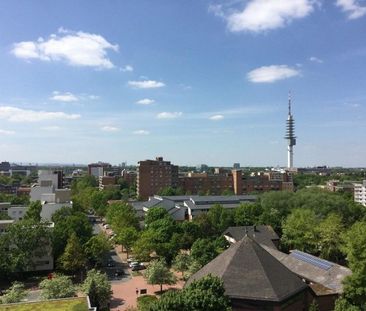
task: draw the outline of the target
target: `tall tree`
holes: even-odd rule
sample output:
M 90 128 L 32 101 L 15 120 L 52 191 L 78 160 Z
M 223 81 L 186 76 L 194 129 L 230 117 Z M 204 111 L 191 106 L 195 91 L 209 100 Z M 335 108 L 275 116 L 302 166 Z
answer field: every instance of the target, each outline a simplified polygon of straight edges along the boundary
M 24 219 L 31 219 L 35 221 L 40 222 L 41 218 L 40 214 L 42 210 L 42 205 L 40 201 L 38 199 L 37 201 L 31 202 L 24 217 Z
M 138 231 L 133 227 L 123 227 L 118 231 L 116 239 L 116 242 L 124 246 L 125 249 L 127 254 L 127 259 L 128 257 L 132 247 L 138 239 L 139 235 Z
M 63 270 L 67 271 L 68 272 L 75 272 L 80 271 L 81 273 L 85 266 L 86 262 L 86 258 L 79 241 L 75 233 L 72 233 L 69 239 L 68 239 L 66 247 L 64 252 L 60 258 L 59 257 L 59 262 Z
M 184 272 L 188 270 L 191 265 L 193 260 L 192 257 L 187 254 L 183 253 L 179 253 L 175 258 L 173 264 L 173 268 L 182 273 L 182 277 L 184 278 Z
M 340 236 L 344 231 L 344 227 L 342 222 L 342 218 L 338 214 L 330 213 L 324 220 L 320 222 L 319 226 L 317 228 L 319 239 L 320 256 L 325 259 L 333 261 L 338 261 L 341 255 L 341 241 Z
M 288 247 L 297 249 L 303 251 L 314 253 L 317 251 L 318 240 L 316 228 L 319 224 L 318 218 L 315 214 L 315 212 L 309 209 L 295 209 L 286 219 L 282 228 L 283 232 L 283 236 L 281 238 L 281 242 Z
M 162 288 L 163 284 L 175 284 L 176 281 L 174 276 L 167 266 L 164 260 L 154 260 L 156 261 L 152 261 L 146 270 L 145 274 L 145 278 L 147 279 L 148 284 L 159 284 L 160 286 L 160 292 L 162 292 Z
M 133 207 L 127 203 L 121 202 L 113 203 L 107 208 L 106 218 L 109 224 L 112 226 L 113 230 L 117 232 L 120 228 L 127 227 L 134 227 L 138 230 L 139 222 L 136 213 Z
M 89 260 L 96 264 L 97 264 L 101 265 L 103 260 L 104 255 L 108 253 L 111 248 L 112 244 L 104 234 L 99 234 L 90 238 L 86 244 L 85 243 L 84 248 L 86 255 L 87 255 Z
M 110 300 L 112 296 L 111 285 L 105 273 L 93 269 L 89 271 L 85 280 L 82 286 L 82 289 L 85 294 L 91 295 L 94 301 L 94 305 L 93 306 L 97 307 L 97 310 L 102 310 L 106 309 Z

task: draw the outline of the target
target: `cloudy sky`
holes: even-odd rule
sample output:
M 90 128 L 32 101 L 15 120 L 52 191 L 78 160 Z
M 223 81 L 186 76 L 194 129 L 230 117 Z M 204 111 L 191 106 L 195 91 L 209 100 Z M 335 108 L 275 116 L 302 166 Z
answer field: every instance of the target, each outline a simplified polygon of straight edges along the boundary
M 131 164 L 160 155 L 180 165 L 206 163 L 210 165 L 231 165 L 236 161 L 245 166 L 286 164 L 286 142 L 284 138 L 288 93 L 291 89 L 298 144 L 295 148 L 295 166 L 329 165 L 334 166 L 365 166 L 366 152 L 366 0 L 177 0 L 73 1 L 1 0 L 0 5 L 0 161 L 86 163 L 101 160 L 116 164 L 126 161 Z

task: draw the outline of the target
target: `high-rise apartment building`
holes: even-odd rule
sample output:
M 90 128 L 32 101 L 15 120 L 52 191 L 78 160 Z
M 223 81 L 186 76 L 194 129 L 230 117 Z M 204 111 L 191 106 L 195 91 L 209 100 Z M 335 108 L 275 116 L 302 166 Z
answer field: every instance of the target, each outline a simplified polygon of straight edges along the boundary
M 363 205 L 366 206 L 366 180 L 363 180 L 363 183 L 355 183 L 354 186 L 354 201 Z
M 163 189 L 168 187 L 177 188 L 178 184 L 178 166 L 172 165 L 170 161 L 164 161 L 162 157 L 157 157 L 156 160 L 151 160 L 139 161 L 137 171 L 137 195 L 143 199 L 147 199 L 148 197 L 159 193 Z

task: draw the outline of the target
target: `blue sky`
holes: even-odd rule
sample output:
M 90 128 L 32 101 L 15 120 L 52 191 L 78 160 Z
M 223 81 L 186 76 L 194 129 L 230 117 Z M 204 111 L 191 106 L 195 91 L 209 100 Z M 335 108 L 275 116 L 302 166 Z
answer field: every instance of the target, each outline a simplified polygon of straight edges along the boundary
M 115 164 L 127 161 L 131 164 L 160 155 L 178 165 L 206 163 L 210 165 L 230 165 L 238 161 L 244 166 L 286 166 L 286 142 L 284 138 L 288 91 L 291 89 L 298 144 L 295 148 L 295 166 L 327 165 L 332 166 L 365 166 L 366 152 L 366 108 L 366 1 L 346 0 L 232 0 L 199 0 L 51 1 L 35 1 L 1 0 L 0 5 L 0 160 L 27 162 L 87 163 L 102 160 Z

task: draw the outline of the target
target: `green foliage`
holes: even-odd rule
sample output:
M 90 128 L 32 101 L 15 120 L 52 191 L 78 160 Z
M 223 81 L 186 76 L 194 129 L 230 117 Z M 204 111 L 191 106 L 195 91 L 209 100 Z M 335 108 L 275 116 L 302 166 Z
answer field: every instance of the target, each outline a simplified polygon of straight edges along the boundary
M 262 213 L 262 210 L 260 205 L 256 203 L 241 203 L 239 207 L 235 209 L 234 214 L 234 221 L 236 226 L 244 226 L 253 225 L 259 223 L 259 219 Z
M 364 310 L 366 306 L 362 309 L 357 306 L 351 304 L 350 302 L 343 298 L 338 298 L 335 303 L 335 307 L 334 311 L 360 311 Z
M 106 309 L 109 302 L 112 296 L 111 285 L 107 278 L 106 274 L 93 269 L 89 271 L 85 280 L 82 286 L 82 290 L 83 290 L 85 294 L 91 294 L 93 301 L 93 306 L 97 307 L 98 310 Z
M 58 299 L 63 298 L 74 297 L 76 293 L 76 290 L 70 278 L 70 277 L 59 274 L 54 274 L 52 279 L 46 279 L 41 282 L 39 286 L 42 291 L 41 296 L 45 299 Z
M 127 254 L 127 259 L 128 257 L 129 251 L 130 253 L 132 247 L 138 239 L 139 235 L 138 231 L 133 227 L 123 227 L 117 232 L 116 241 L 117 243 L 122 245 L 125 247 Z
M 344 227 L 342 222 L 342 218 L 338 214 L 330 213 L 324 220 L 320 222 L 319 226 L 317 227 L 318 235 L 319 240 L 318 243 L 320 250 L 320 256 L 325 259 L 333 261 L 338 261 L 341 256 L 341 251 L 340 253 L 341 245 L 341 241 L 340 236 L 344 231 Z
M 48 224 L 36 222 L 32 220 L 22 220 L 15 223 L 8 228 L 8 231 L 0 235 L 0 271 L 4 274 L 26 271 L 34 267 L 35 263 L 36 257 L 44 256 L 50 252 L 50 241 L 51 233 Z M 12 252 L 8 252 L 10 248 Z
M 151 230 L 147 230 L 142 232 L 139 238 L 134 244 L 133 247 L 135 258 L 141 261 L 149 261 L 150 259 L 150 255 L 153 251 L 155 247 L 154 238 L 154 232 L 150 231 Z
M 106 215 L 107 222 L 111 225 L 112 229 L 117 233 L 120 229 L 124 227 L 134 227 L 138 230 L 139 224 L 138 219 L 135 211 L 133 207 L 126 203 L 120 202 L 116 202 L 118 203 L 113 203 L 108 207 Z
M 363 311 L 366 307 L 366 222 L 356 222 L 342 237 L 343 241 L 343 245 L 342 249 L 347 256 L 347 260 L 352 271 L 352 275 L 348 276 L 344 281 L 344 291 L 342 296 L 349 305 L 358 307 Z
M 180 238 L 180 245 L 182 249 L 186 249 L 186 250 L 190 249 L 195 241 L 199 238 L 203 236 L 203 234 L 200 227 L 196 222 L 189 221 L 185 221 L 180 224 L 180 229 L 181 233 Z
M 104 255 L 108 253 L 111 247 L 111 243 L 105 235 L 106 234 L 99 234 L 90 238 L 86 244 L 84 245 L 84 249 L 86 254 L 88 257 L 88 259 L 97 264 L 101 265 L 103 260 Z
M 11 220 L 12 218 L 5 212 L 0 212 L 0 220 Z
M 282 228 L 283 232 L 283 236 L 281 238 L 281 242 L 289 248 L 292 249 L 296 249 L 307 252 L 314 253 L 317 251 L 317 246 L 316 241 L 318 240 L 317 235 L 316 229 L 319 224 L 319 221 L 315 214 L 315 212 L 309 209 L 295 209 L 287 218 L 284 223 Z
M 192 257 L 187 254 L 183 253 L 179 253 L 175 258 L 173 262 L 173 268 L 178 271 L 182 272 L 182 277 L 184 277 L 184 272 L 189 270 L 189 268 L 191 265 L 193 260 Z
M 145 224 L 145 225 L 148 229 L 150 225 L 154 222 L 166 218 L 171 219 L 171 217 L 165 208 L 157 206 L 158 207 L 151 208 L 147 213 L 144 220 Z
M 234 215 L 232 211 L 227 209 L 224 209 L 222 205 L 218 204 L 216 204 L 208 211 L 207 216 L 215 235 L 219 235 L 223 233 L 225 229 L 229 227 L 230 226 L 234 225 Z
M 161 299 L 154 303 L 148 310 L 151 311 L 168 311 L 172 310 L 189 311 L 227 311 L 231 310 L 229 298 L 225 294 L 223 283 L 219 278 L 209 275 L 197 281 L 192 282 L 191 284 L 180 291 L 170 291 L 162 295 Z
M 283 222 L 289 214 L 291 210 L 291 200 L 295 194 L 287 191 L 278 191 L 276 192 L 267 192 L 262 194 L 259 199 L 260 209 L 263 211 L 259 218 L 259 223 L 269 225 L 271 225 L 274 230 L 279 233 L 281 232 L 281 227 Z
M 151 305 L 155 303 L 157 301 L 157 297 L 152 295 L 145 295 L 137 298 L 137 302 L 138 310 L 141 311 L 147 311 L 150 309 Z
M 64 251 L 67 242 L 70 236 L 75 233 L 81 245 L 84 245 L 92 236 L 92 226 L 89 221 L 87 217 L 84 213 L 76 211 L 68 207 L 64 207 L 58 211 L 54 214 L 52 218 L 55 224 L 53 231 L 53 237 L 52 241 L 53 247 L 53 251 L 56 258 L 58 258 Z
M 192 245 L 191 254 L 192 258 L 196 261 L 202 266 L 206 265 L 209 262 L 215 258 L 219 253 L 214 242 L 212 240 L 208 239 L 199 239 Z
M 5 291 L 3 295 L 1 296 L 0 297 L 0 303 L 7 304 L 12 303 L 16 303 L 20 302 L 26 297 L 27 293 L 27 292 L 24 287 L 24 284 L 19 282 L 13 282 L 11 287 Z
M 165 187 L 167 188 L 163 188 L 158 194 L 162 196 L 171 196 L 184 195 L 184 192 L 182 188 Z
M 40 201 L 38 199 L 37 201 L 31 202 L 29 206 L 25 215 L 24 214 L 24 219 L 31 219 L 35 221 L 40 222 L 41 221 L 41 217 L 40 214 L 42 210 L 42 205 Z
M 319 311 L 319 306 L 314 299 L 313 301 L 310 305 L 308 311 Z
M 79 241 L 75 233 L 72 233 L 67 242 L 67 244 L 64 252 L 58 261 L 62 269 L 69 272 L 75 272 L 82 269 L 85 266 L 86 262 L 86 258 Z
M 169 269 L 166 264 L 164 260 L 156 260 L 151 262 L 149 266 L 147 268 L 145 273 L 145 277 L 147 280 L 148 284 L 159 284 L 160 286 L 160 292 L 162 292 L 162 285 L 165 284 L 175 284 L 176 280 L 173 274 Z

